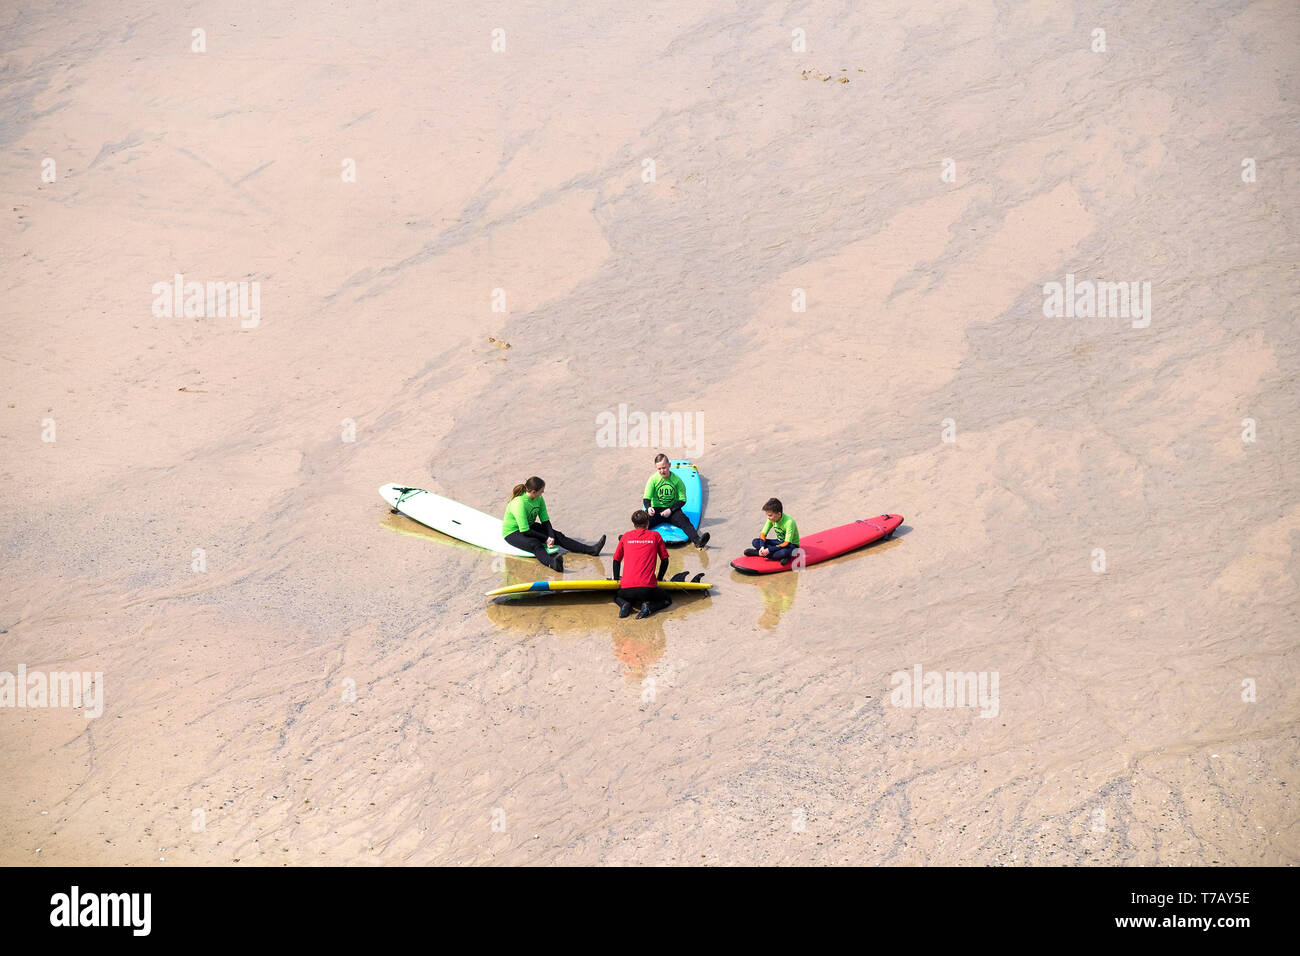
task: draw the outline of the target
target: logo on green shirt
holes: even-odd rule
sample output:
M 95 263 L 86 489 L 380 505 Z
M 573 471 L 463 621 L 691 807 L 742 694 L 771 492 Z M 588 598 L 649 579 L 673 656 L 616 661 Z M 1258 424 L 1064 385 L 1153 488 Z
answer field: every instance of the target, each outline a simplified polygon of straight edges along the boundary
M 666 478 L 656 474 L 651 480 L 649 491 L 645 497 L 649 498 L 656 507 L 673 505 L 673 503 L 686 498 L 684 484 L 680 478 L 671 472 Z

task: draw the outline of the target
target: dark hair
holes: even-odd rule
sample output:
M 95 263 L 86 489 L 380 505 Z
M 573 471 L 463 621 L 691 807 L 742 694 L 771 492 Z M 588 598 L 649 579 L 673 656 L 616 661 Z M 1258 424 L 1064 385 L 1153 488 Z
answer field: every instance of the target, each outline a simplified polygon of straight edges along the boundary
M 510 497 L 510 501 L 518 497 L 528 491 L 542 492 L 545 487 L 545 482 L 540 478 L 536 476 L 531 476 L 524 483 L 516 485 L 512 491 Z
M 649 517 L 646 511 L 642 510 L 637 510 L 632 514 L 631 519 L 633 526 L 639 529 L 646 529 L 649 524 Z
M 654 460 L 656 467 L 661 461 L 666 462 L 670 461 L 667 455 L 663 453 L 658 453 Z
M 784 513 L 782 502 L 778 499 L 774 498 L 770 498 L 763 506 L 762 510 L 774 512 L 780 514 Z

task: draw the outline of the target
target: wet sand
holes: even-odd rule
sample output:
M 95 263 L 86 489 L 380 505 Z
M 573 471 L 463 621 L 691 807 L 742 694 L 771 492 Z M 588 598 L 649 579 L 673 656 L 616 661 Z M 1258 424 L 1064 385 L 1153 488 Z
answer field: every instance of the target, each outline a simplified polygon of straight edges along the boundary
M 0 439 L 0 670 L 102 672 L 104 712 L 0 705 L 0 864 L 1288 864 L 1300 861 L 1297 434 L 1297 11 L 1288 3 L 967 5 L 946 14 L 901 3 L 868 10 L 680 5 L 656 10 L 507 3 L 472 9 L 202 2 L 185 9 L 129 0 L 62 11 L 3 11 L 0 136 L 6 197 Z M 605 556 L 568 558 L 569 577 L 603 577 L 659 450 L 697 462 L 706 483 L 709 550 L 674 549 L 670 572 L 703 570 L 716 588 L 647 621 L 619 620 L 607 597 L 492 603 L 485 590 L 550 575 L 528 559 L 498 559 L 389 513 L 376 487 L 401 481 L 499 514 L 514 483 L 540 474 L 556 527 L 585 542 L 610 534 Z M 806 533 L 885 512 L 907 516 L 894 539 L 796 574 L 744 578 L 727 565 L 762 527 L 761 504 L 775 494 Z M 1044 316 L 1044 286 L 1066 278 L 1151 283 L 1151 318 Z M 154 287 L 180 274 L 195 282 L 258 282 L 260 316 L 157 316 Z M 898 707 L 893 675 L 922 672 L 997 674 L 996 715 L 968 706 Z M 620 407 L 696 416 L 699 446 L 607 447 L 597 418 Z

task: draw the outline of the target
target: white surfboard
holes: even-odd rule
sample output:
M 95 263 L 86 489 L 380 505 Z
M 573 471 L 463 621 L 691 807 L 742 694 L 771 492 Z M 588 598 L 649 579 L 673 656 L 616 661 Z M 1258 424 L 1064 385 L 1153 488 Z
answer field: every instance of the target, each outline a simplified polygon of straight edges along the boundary
M 415 521 L 455 538 L 494 552 L 511 556 L 534 557 L 530 553 L 514 547 L 505 541 L 501 533 L 502 519 L 481 512 L 468 506 L 421 489 L 393 484 L 386 484 L 379 487 L 379 494 L 393 509 Z M 551 553 L 557 553 L 559 548 L 550 548 Z

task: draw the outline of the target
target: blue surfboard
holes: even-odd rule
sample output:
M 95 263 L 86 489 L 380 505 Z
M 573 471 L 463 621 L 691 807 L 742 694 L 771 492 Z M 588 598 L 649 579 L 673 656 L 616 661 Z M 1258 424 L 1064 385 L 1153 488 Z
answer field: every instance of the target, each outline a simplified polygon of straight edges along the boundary
M 686 504 L 683 511 L 698 531 L 702 510 L 702 485 L 697 467 L 689 460 L 670 460 L 671 471 L 682 480 L 686 490 Z M 651 525 L 661 536 L 666 543 L 683 543 L 690 540 L 684 532 L 674 525 L 661 523 Z

